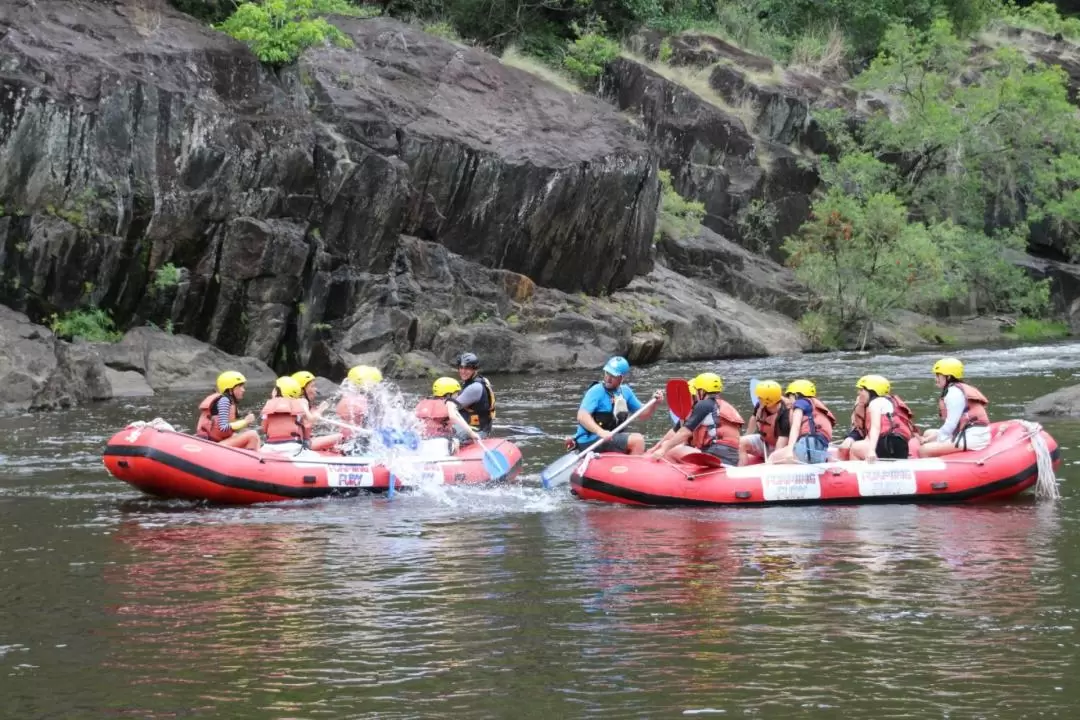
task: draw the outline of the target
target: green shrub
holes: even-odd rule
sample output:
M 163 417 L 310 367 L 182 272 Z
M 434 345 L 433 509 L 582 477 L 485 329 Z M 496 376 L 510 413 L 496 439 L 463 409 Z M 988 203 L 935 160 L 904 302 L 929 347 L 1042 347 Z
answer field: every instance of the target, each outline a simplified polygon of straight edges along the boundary
M 808 311 L 798 319 L 797 325 L 810 346 L 811 350 L 830 350 L 838 348 L 840 344 L 838 331 L 832 319 L 827 315 L 817 311 Z
M 1036 2 L 1026 7 L 1020 7 L 1011 1 L 1006 4 L 1001 18 L 1005 23 L 1019 27 L 1040 30 L 1050 34 L 1060 33 L 1064 36 L 1075 39 L 1080 38 L 1080 19 L 1073 17 L 1063 18 L 1054 3 L 1048 2 Z
M 370 16 L 378 12 L 371 8 L 359 8 L 343 0 L 266 0 L 261 4 L 243 2 L 230 17 L 219 25 L 218 29 L 249 45 L 260 61 L 272 66 L 281 66 L 294 62 L 305 49 L 330 42 L 341 47 L 352 47 L 351 40 L 325 19 L 324 15 L 335 14 L 355 16 Z
M 705 215 L 704 203 L 686 200 L 674 189 L 670 172 L 666 170 L 659 170 L 659 180 L 661 188 L 661 201 L 656 232 L 654 240 L 658 240 L 661 235 L 666 235 L 674 239 L 690 236 L 697 232 Z
M 569 44 L 563 63 L 567 70 L 584 83 L 591 83 L 600 75 L 606 65 L 619 56 L 620 48 L 617 42 L 594 32 L 587 32 Z
M 1018 319 L 1014 327 L 1008 330 L 1004 334 L 1011 339 L 1026 342 L 1033 342 L 1067 338 L 1070 334 L 1070 329 L 1068 325 L 1062 322 L 1025 317 Z
M 114 322 L 107 312 L 99 308 L 88 308 L 70 311 L 61 316 L 53 314 L 50 320 L 50 329 L 59 337 L 70 340 L 77 338 L 82 338 L 94 342 L 118 342 L 122 336 L 116 329 Z
M 179 283 L 181 275 L 180 269 L 171 263 L 166 263 L 158 268 L 154 274 L 153 287 L 155 291 L 161 291 L 175 286 Z

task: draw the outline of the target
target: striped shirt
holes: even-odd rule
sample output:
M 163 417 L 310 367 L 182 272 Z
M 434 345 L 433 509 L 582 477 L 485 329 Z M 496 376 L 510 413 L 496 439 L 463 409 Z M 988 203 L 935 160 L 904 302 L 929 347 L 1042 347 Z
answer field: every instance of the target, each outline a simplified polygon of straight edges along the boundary
M 230 397 L 226 395 L 222 395 L 217 403 L 217 423 L 220 431 L 225 432 L 230 429 L 230 412 L 232 405 L 232 401 Z

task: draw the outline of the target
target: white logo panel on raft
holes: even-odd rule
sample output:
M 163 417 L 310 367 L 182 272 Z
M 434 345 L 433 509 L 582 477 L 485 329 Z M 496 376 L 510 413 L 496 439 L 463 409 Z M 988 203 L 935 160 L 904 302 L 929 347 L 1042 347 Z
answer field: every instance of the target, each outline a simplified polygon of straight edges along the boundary
M 793 468 L 784 471 L 772 470 L 762 475 L 761 480 L 763 496 L 765 501 L 809 500 L 821 498 L 821 489 L 818 469 Z
M 915 471 L 909 468 L 878 467 L 858 470 L 856 474 L 860 496 L 887 496 L 914 495 L 917 491 L 917 483 Z
M 346 465 L 344 466 L 330 466 L 326 468 L 327 478 L 328 487 L 373 487 L 374 479 L 370 466 L 364 465 Z

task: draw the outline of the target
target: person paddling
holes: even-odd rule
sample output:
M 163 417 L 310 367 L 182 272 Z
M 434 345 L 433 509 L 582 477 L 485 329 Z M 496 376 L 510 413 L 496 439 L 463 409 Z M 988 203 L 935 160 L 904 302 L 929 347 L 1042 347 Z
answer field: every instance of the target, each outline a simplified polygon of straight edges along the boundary
M 316 437 L 312 436 L 314 426 L 330 405 L 325 400 L 312 410 L 311 404 L 315 401 L 317 394 L 315 375 L 308 371 L 302 370 L 291 374 L 292 379 L 300 386 L 302 393 L 301 399 L 305 405 L 305 415 L 304 422 L 306 429 L 306 435 L 312 450 L 321 451 L 329 450 L 342 442 L 343 436 L 339 433 L 333 433 Z
M 723 379 L 715 373 L 707 372 L 696 376 L 691 382 L 696 400 L 690 415 L 678 429 L 653 449 L 652 456 L 658 459 L 664 457 L 673 462 L 694 451 L 706 452 L 720 459 L 725 465 L 734 466 L 739 462 L 739 443 L 744 420 L 735 408 L 720 395 L 723 389 Z
M 835 421 L 835 417 L 825 404 L 818 400 L 815 383 L 804 378 L 790 382 L 785 393 L 790 404 L 791 424 L 787 446 L 778 449 L 767 461 L 775 464 L 820 463 L 828 461 L 828 450 Z
M 850 459 L 872 461 L 878 458 L 905 459 L 909 457 L 909 442 L 915 433 L 912 413 L 902 399 L 891 393 L 891 382 L 881 375 L 867 375 L 857 380 L 858 398 L 853 416 L 853 430 L 860 437 L 850 443 Z M 845 444 L 852 438 L 849 434 Z
M 594 452 L 618 452 L 640 456 L 645 450 L 645 439 L 640 433 L 620 432 L 614 434 L 610 432 L 624 421 L 630 414 L 642 408 L 642 404 L 631 389 L 623 383 L 630 370 L 630 363 L 620 355 L 609 359 L 603 368 L 603 380 L 592 383 L 587 390 L 580 404 L 576 417 L 579 424 L 574 437 L 575 448 L 580 452 L 601 438 L 605 440 Z M 645 419 L 651 417 L 657 405 L 653 404 L 638 417 Z M 652 395 L 655 400 L 663 399 L 663 390 L 658 390 Z
M 992 441 L 987 410 L 988 400 L 977 388 L 963 382 L 964 367 L 961 361 L 955 358 L 943 358 L 934 363 L 935 384 L 942 390 L 938 400 L 939 414 L 944 422 L 940 428 L 926 431 L 920 451 L 920 457 L 937 457 L 964 451 L 977 451 L 985 449 Z
M 277 378 L 271 397 L 261 410 L 262 430 L 266 437 L 264 451 L 283 452 L 293 452 L 302 449 L 309 439 L 308 428 L 304 422 L 308 411 L 306 402 L 302 399 L 303 393 L 302 388 L 293 377 L 285 376 Z
M 454 431 L 448 408 L 448 401 L 452 400 L 462 389 L 461 384 L 453 378 L 447 377 L 440 377 L 433 382 L 431 396 L 421 399 L 414 410 L 414 415 L 422 422 L 422 433 L 424 438 L 448 438 L 453 437 Z
M 199 405 L 200 412 L 196 428 L 196 436 L 228 446 L 254 450 L 258 450 L 261 444 L 257 431 L 248 428 L 255 422 L 255 416 L 250 413 L 241 419 L 237 419 L 239 402 L 244 397 L 246 380 L 245 376 L 239 372 L 230 370 L 220 374 L 216 381 L 216 392 L 206 397 Z
M 762 459 L 786 446 L 790 432 L 790 414 L 787 406 L 783 401 L 783 393 L 780 384 L 772 380 L 766 380 L 758 383 L 753 392 L 759 402 L 747 426 L 747 434 L 742 436 L 739 443 L 739 465 L 748 465 L 752 454 Z
M 452 423 L 462 436 L 462 440 L 468 439 L 475 442 L 489 435 L 496 415 L 496 405 L 494 392 L 488 380 L 479 373 L 480 362 L 478 356 L 470 352 L 465 352 L 458 357 L 458 373 L 461 380 L 461 390 L 447 402 L 447 409 Z

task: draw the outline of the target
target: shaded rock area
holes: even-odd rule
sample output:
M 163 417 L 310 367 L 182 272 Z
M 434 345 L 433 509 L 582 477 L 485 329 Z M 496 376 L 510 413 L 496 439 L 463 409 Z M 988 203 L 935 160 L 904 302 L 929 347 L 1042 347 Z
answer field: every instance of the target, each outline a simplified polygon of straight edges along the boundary
M 1080 385 L 1072 385 L 1058 390 L 1030 401 L 1025 407 L 1027 415 L 1068 417 L 1080 417 Z
M 35 410 L 71 407 L 84 402 L 115 398 L 152 396 L 155 391 L 205 389 L 210 392 L 219 373 L 227 369 L 240 370 L 251 385 L 270 384 L 275 376 L 268 366 L 254 359 L 234 357 L 190 337 L 173 336 L 150 328 L 137 328 L 127 333 L 119 343 L 67 342 L 56 337 L 48 328 L 31 322 L 25 314 L 0 305 L 0 410 Z

